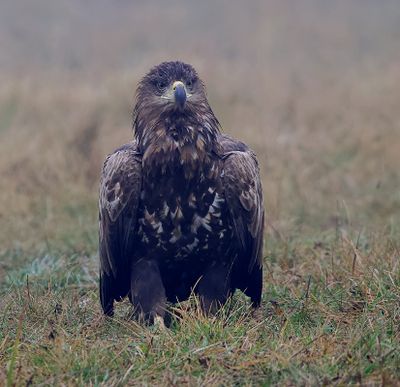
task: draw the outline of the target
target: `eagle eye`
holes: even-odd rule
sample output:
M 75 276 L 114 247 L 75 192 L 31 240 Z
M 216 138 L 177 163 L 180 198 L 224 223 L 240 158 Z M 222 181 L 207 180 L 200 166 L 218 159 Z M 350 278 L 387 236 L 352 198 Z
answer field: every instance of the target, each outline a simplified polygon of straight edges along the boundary
M 190 88 L 194 85 L 195 81 L 194 79 L 189 79 L 186 81 L 186 85 L 189 89 Z
M 157 81 L 156 85 L 158 90 L 160 91 L 164 91 L 167 85 L 167 82 L 164 80 L 160 80 L 158 81 Z

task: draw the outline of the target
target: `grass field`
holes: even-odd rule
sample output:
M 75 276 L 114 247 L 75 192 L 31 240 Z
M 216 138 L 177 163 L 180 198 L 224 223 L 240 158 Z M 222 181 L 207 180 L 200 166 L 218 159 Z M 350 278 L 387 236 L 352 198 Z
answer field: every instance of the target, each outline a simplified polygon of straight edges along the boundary
M 214 319 L 206 319 L 198 313 L 195 300 L 177 306 L 173 310 L 176 316 L 170 329 L 163 331 L 154 327 L 146 328 L 128 319 L 129 309 L 127 302 L 120 306 L 114 319 L 105 319 L 100 312 L 97 290 L 97 261 L 94 228 L 81 243 L 84 249 L 65 243 L 60 243 L 34 255 L 18 250 L 7 252 L 4 258 L 11 268 L 2 286 L 1 347 L 3 368 L 1 378 L 11 384 L 42 384 L 119 385 L 128 382 L 135 384 L 208 384 L 213 385 L 274 383 L 297 384 L 394 384 L 398 381 L 400 360 L 399 345 L 400 296 L 398 243 L 389 231 L 378 234 L 358 234 L 329 231 L 313 239 L 301 235 L 284 240 L 270 238 L 266 256 L 265 294 L 261 315 L 252 317 L 244 297 L 239 295 Z M 76 235 L 64 234 L 65 241 L 75 240 Z
M 294 7 L 290 1 L 256 1 L 246 8 L 238 1 L 222 2 L 210 13 L 209 4 L 172 2 L 169 11 L 159 12 L 161 2 L 122 3 L 114 7 L 101 1 L 95 18 L 86 3 L 59 1 L 40 0 L 33 8 L 22 14 L 17 2 L 7 1 L 0 5 L 0 35 L 9 55 L 0 60 L 0 385 L 297 385 L 395 385 L 400 383 L 400 69 L 400 8 L 395 1 L 373 2 L 304 0 Z M 150 66 L 169 58 L 183 58 L 196 66 L 208 88 L 210 102 L 225 131 L 251 144 L 260 160 L 267 212 L 264 256 L 265 270 L 262 310 L 254 316 L 245 297 L 239 292 L 214 319 L 200 316 L 195 298 L 170 308 L 174 316 L 170 329 L 140 326 L 129 318 L 129 303 L 118 304 L 115 318 L 109 320 L 102 315 L 98 299 L 97 196 L 99 171 L 105 155 L 130 138 L 130 117 L 134 86 Z M 148 29 L 149 21 L 155 20 L 156 29 Z

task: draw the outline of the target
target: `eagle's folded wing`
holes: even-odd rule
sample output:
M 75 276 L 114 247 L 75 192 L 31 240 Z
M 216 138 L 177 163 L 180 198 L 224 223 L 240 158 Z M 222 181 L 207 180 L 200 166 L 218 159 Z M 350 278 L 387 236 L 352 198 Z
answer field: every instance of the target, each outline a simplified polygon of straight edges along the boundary
M 99 199 L 99 243 L 100 265 L 100 286 L 101 300 L 104 311 L 111 314 L 113 300 L 125 296 L 129 289 L 129 261 L 133 253 L 136 223 L 136 215 L 140 197 L 142 175 L 141 158 L 135 143 L 130 143 L 121 147 L 107 157 L 102 170 Z
M 264 214 L 262 190 L 258 164 L 254 153 L 247 148 L 246 150 L 235 150 L 225 153 L 223 157 L 224 161 L 223 180 L 225 191 L 225 196 L 230 213 L 235 232 L 242 252 L 241 259 L 244 259 L 249 273 L 252 271 L 255 265 L 261 268 L 262 264 L 263 233 L 264 223 Z

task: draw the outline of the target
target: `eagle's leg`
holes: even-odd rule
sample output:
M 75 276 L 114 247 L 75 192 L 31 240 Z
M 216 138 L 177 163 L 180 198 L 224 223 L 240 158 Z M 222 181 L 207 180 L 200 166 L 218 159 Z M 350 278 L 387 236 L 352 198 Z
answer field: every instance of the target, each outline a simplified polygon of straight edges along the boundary
M 230 271 L 228 265 L 224 264 L 214 264 L 209 267 L 203 275 L 198 283 L 197 292 L 200 298 L 201 306 L 204 313 L 209 314 L 215 314 L 218 310 L 226 301 L 230 294 Z
M 131 284 L 130 299 L 134 308 L 134 314 L 140 321 L 144 321 L 153 324 L 157 317 L 164 318 L 166 306 L 166 300 L 165 289 L 161 277 L 160 271 L 157 262 L 154 260 L 141 259 L 133 264 L 131 272 Z

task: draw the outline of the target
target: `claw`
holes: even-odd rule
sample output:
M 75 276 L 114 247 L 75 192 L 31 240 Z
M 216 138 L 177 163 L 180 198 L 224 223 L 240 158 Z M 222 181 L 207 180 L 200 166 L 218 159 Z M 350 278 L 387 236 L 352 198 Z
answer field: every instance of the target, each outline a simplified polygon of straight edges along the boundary
M 164 318 L 158 315 L 157 314 L 154 318 L 154 325 L 157 329 L 161 331 L 165 331 L 166 330 L 165 321 L 164 323 Z

